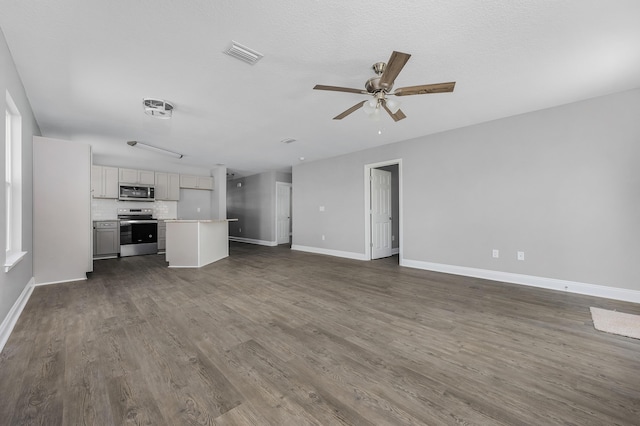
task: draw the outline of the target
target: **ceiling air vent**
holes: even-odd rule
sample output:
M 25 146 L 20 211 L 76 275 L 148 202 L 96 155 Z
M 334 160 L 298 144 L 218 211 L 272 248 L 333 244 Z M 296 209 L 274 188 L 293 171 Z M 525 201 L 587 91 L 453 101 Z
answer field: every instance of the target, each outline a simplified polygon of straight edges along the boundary
M 232 41 L 230 46 L 224 53 L 243 61 L 252 65 L 259 61 L 263 56 L 262 54 L 258 52 L 240 44 L 234 41 Z

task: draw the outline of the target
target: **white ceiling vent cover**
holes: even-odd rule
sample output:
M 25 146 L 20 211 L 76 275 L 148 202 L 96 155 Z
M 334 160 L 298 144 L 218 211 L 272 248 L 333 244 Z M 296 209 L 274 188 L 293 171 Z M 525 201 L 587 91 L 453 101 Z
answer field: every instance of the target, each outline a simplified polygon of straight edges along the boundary
M 150 98 L 143 98 L 143 104 L 145 113 L 156 118 L 163 119 L 167 119 L 171 118 L 174 107 L 171 103 L 160 99 Z
M 252 65 L 259 61 L 264 55 L 254 50 L 240 44 L 232 40 L 230 47 L 224 52 L 228 55 L 236 58 Z

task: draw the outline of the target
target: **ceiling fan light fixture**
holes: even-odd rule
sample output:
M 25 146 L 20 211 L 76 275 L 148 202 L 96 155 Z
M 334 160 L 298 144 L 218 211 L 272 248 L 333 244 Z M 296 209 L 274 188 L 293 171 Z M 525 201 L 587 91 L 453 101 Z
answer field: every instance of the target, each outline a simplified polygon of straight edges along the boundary
M 400 105 L 401 103 L 392 99 L 387 99 L 386 101 L 386 105 L 389 110 L 392 114 L 396 114 L 400 108 Z
M 375 108 L 373 112 L 368 115 L 371 120 L 375 121 L 379 121 L 380 119 L 380 108 Z
M 378 108 L 378 103 L 377 99 L 370 99 L 372 100 L 365 101 L 363 105 L 363 109 L 366 114 L 370 115 L 374 113 Z

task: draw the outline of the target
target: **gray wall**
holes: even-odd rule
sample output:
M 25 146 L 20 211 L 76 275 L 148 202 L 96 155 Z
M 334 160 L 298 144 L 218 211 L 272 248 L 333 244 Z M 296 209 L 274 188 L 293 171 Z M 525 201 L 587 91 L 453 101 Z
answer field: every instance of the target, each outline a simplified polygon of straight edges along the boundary
M 237 218 L 238 222 L 229 222 L 229 235 L 233 237 L 245 238 L 269 243 L 276 241 L 275 217 L 276 195 L 276 182 L 282 182 L 291 183 L 291 174 L 273 171 L 235 179 L 227 181 L 227 218 Z M 241 186 L 237 187 L 240 182 Z
M 214 191 L 180 188 L 180 199 L 177 203 L 177 213 L 179 219 L 212 219 L 212 198 L 214 195 Z
M 31 108 L 3 34 L 0 29 L 0 94 L 4 102 L 6 91 L 10 93 L 22 117 L 22 249 L 29 253 L 13 269 L 6 273 L 0 271 L 0 325 L 12 307 L 33 276 L 33 206 L 32 202 L 33 196 L 32 164 L 33 150 L 32 135 L 40 135 L 40 130 L 33 116 Z M 5 222 L 5 197 L 3 184 L 0 199 L 0 220 L 3 225 L 0 228 L 0 239 L 2 247 L 6 247 Z M 0 151 L 0 173 L 4 176 L 5 152 L 3 147 Z M 1 119 L 0 133 L 4 142 L 5 126 L 5 120 Z
M 293 245 L 364 254 L 364 165 L 401 158 L 403 187 L 403 259 L 553 278 L 636 290 L 640 290 L 640 169 L 640 89 L 494 121 L 294 167 Z M 516 251 L 525 251 L 525 261 L 516 261 Z M 494 248 L 500 250 L 500 259 L 493 259 L 490 252 Z M 318 205 L 325 205 L 325 212 L 318 212 Z M 321 233 L 328 237 L 321 242 Z

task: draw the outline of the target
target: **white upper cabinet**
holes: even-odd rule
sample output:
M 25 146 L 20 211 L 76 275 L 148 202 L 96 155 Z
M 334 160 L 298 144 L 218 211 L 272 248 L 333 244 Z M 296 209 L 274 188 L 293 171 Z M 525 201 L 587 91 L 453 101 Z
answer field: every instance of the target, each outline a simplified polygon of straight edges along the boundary
M 92 165 L 91 174 L 91 190 L 93 198 L 108 198 L 117 199 L 119 195 L 118 192 L 118 168 L 114 167 Z
M 119 168 L 119 182 L 124 183 L 134 184 L 153 185 L 155 184 L 155 171 L 142 170 Z
M 168 183 L 167 200 L 173 200 L 178 201 L 180 197 L 180 188 L 179 181 L 180 183 L 180 178 L 179 174 L 169 173 L 168 176 Z
M 214 177 L 201 176 L 185 175 L 180 175 L 180 188 L 194 189 L 213 190 L 214 186 Z
M 178 173 L 155 172 L 155 200 L 179 201 L 179 192 L 180 188 L 179 184 L 180 178 Z

